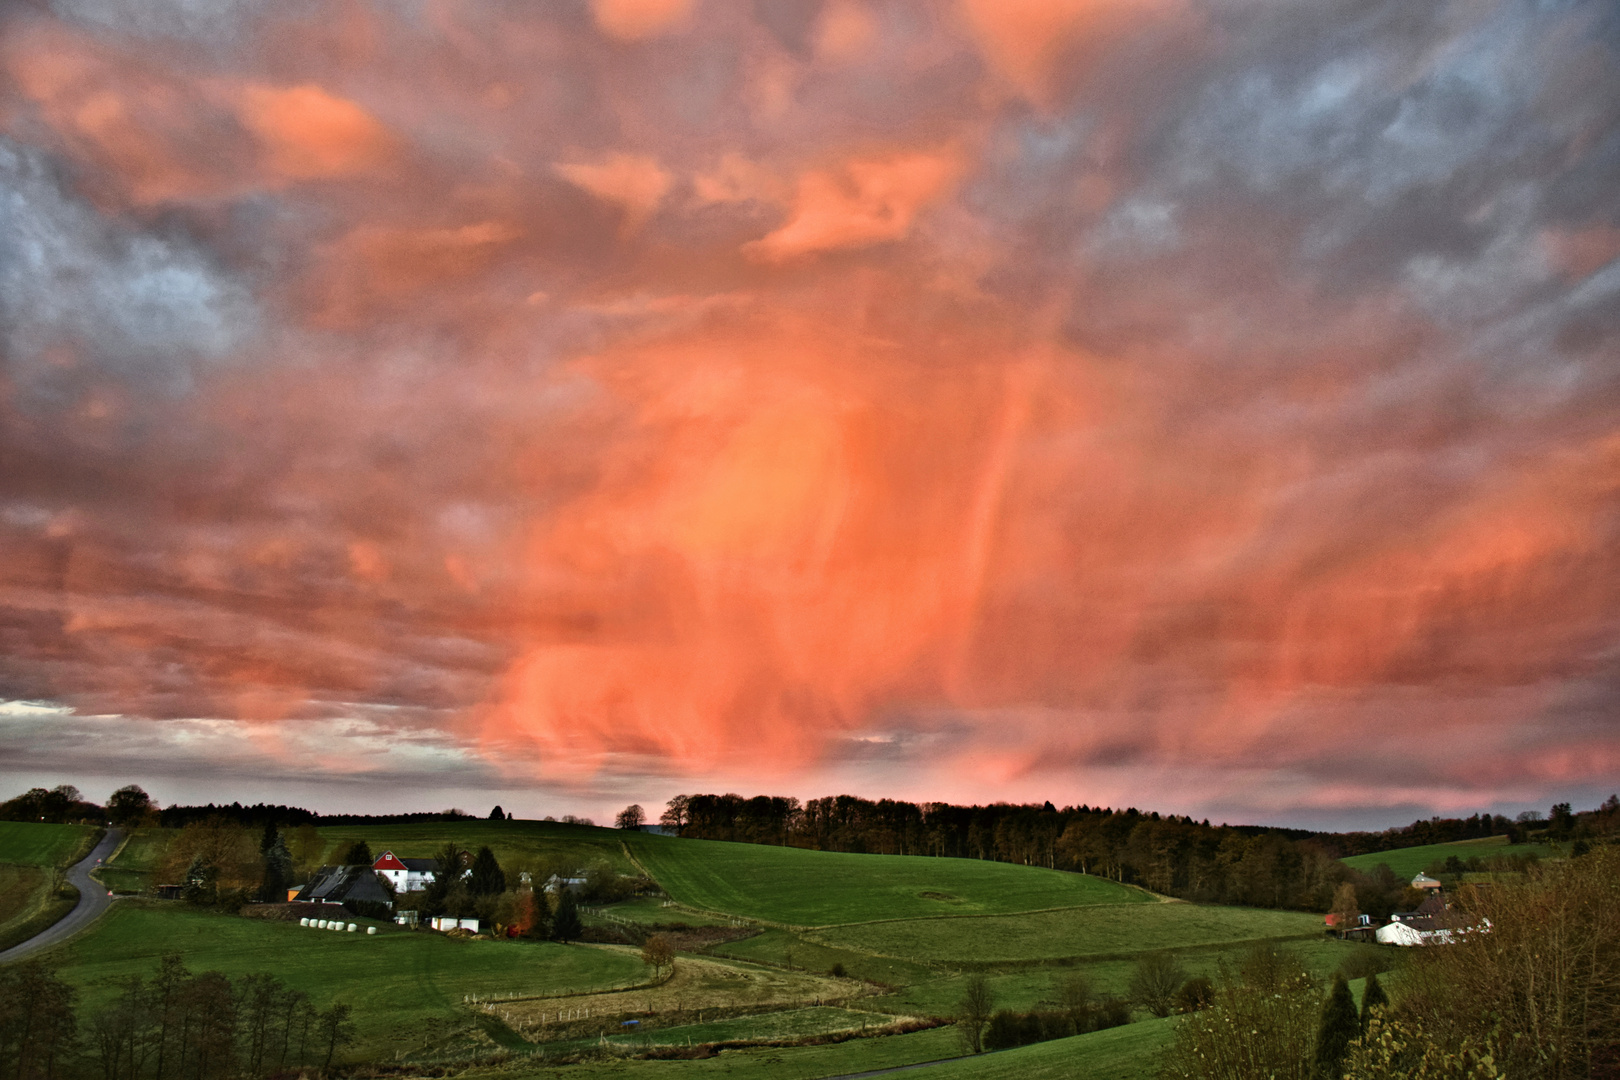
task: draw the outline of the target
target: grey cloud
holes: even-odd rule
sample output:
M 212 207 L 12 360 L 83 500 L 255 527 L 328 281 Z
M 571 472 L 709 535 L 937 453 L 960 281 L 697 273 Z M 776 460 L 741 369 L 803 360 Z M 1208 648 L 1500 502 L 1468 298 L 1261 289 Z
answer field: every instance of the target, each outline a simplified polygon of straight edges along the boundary
M 66 348 L 74 364 L 86 360 L 101 374 L 147 389 L 183 390 L 191 384 L 191 365 L 231 356 L 251 337 L 260 318 L 247 288 L 216 265 L 204 247 L 181 234 L 114 223 L 66 189 L 64 178 L 43 152 L 0 137 L 0 342 L 13 379 L 42 397 L 71 376 L 48 356 L 52 348 Z
M 247 23 L 273 6 L 262 0 L 48 0 L 51 10 L 62 19 L 101 30 L 146 37 L 214 41 L 229 39 L 242 31 Z M 284 10 L 290 5 L 284 2 L 277 5 Z

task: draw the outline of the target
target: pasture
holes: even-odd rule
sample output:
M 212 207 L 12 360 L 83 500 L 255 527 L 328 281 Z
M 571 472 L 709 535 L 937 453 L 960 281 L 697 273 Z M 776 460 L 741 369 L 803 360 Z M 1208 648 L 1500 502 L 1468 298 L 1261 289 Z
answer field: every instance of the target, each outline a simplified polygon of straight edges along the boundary
M 305 991 L 319 1008 L 336 1001 L 352 1004 L 361 1039 L 355 1055 L 384 1052 L 391 1058 L 400 1033 L 454 1015 L 465 995 L 566 994 L 645 983 L 652 975 L 631 948 L 455 939 L 437 934 L 384 927 L 377 936 L 306 929 L 295 922 L 252 919 L 172 903 L 123 900 L 86 933 L 45 956 L 93 1008 L 112 997 L 117 983 L 133 975 L 150 976 L 164 953 L 179 953 L 193 972 L 216 970 L 233 977 L 263 972 L 276 975 L 293 988 Z
M 848 1041 L 824 1045 L 728 1050 L 710 1058 L 695 1060 L 626 1060 L 615 1058 L 547 1068 L 542 1062 L 526 1067 L 505 1066 L 484 1075 L 513 1080 L 623 1080 L 710 1080 L 810 1080 L 953 1058 L 962 1052 L 955 1030 L 938 1028 L 908 1034 Z
M 83 857 L 93 846 L 99 830 L 89 826 L 0 821 L 0 863 L 52 868 L 69 866 Z
M 1097 877 L 982 860 L 838 853 L 628 833 L 631 852 L 672 898 L 694 907 L 785 926 L 816 927 L 885 919 L 1015 912 L 1086 905 L 1154 904 L 1158 899 L 1145 891 Z
M 1370 873 L 1380 864 L 1388 865 L 1399 878 L 1410 879 L 1436 861 L 1452 856 L 1465 860 L 1474 857 L 1485 859 L 1500 856 L 1523 856 L 1534 855 L 1542 859 L 1556 857 L 1554 850 L 1546 844 L 1509 844 L 1504 835 L 1448 843 L 1417 846 L 1349 857 L 1341 861 L 1364 873 Z
M 53 895 L 52 888 L 54 871 L 65 868 L 83 858 L 93 845 L 99 831 L 88 826 L 19 822 L 0 822 L 0 950 L 17 944 L 52 925 L 71 910 L 76 902 L 76 893 L 70 888 L 68 897 Z
M 712 1058 L 697 1060 L 604 1060 L 560 1067 L 503 1068 L 498 1075 L 516 1080 L 599 1080 L 610 1077 L 634 1080 L 810 1080 L 940 1061 L 917 1075 L 927 1078 L 1009 1080 L 1151 1080 L 1156 1074 L 1156 1052 L 1170 1041 L 1175 1018 L 1146 1021 L 1069 1038 L 975 1057 L 965 1057 L 955 1029 L 945 1028 L 817 1046 L 728 1050 Z
M 1321 916 L 1307 913 L 1173 903 L 1100 906 L 1010 915 L 989 915 L 963 918 L 884 921 L 821 929 L 806 936 L 822 944 L 880 955 L 951 964 L 979 964 L 1115 957 L 1160 949 L 1177 949 L 1271 938 L 1313 938 L 1321 935 Z
M 141 828 L 129 831 L 121 845 L 95 874 L 110 890 L 121 893 L 137 893 L 145 891 L 153 883 L 151 879 L 176 831 L 157 828 Z

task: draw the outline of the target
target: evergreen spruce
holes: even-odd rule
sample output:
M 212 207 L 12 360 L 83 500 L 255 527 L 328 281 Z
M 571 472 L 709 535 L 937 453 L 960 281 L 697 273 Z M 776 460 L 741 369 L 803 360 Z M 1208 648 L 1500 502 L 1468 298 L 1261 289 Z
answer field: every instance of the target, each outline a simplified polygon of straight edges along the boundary
M 559 898 L 555 914 L 552 920 L 552 936 L 554 940 L 565 943 L 576 940 L 581 936 L 583 929 L 572 890 L 565 886 L 559 890 Z
M 1336 975 L 1327 999 L 1323 1006 L 1316 1048 L 1316 1075 L 1323 1080 L 1337 1080 L 1342 1075 L 1344 1060 L 1351 1042 L 1360 1036 L 1361 1028 L 1354 1001 L 1347 983 L 1342 975 Z
M 1364 987 L 1360 1017 L 1360 1028 L 1364 1033 L 1371 1018 L 1371 1010 L 1376 1007 L 1388 1008 L 1389 999 L 1387 994 L 1378 981 L 1377 974 L 1373 973 L 1368 976 Z
M 479 849 L 472 863 L 468 885 L 469 891 L 476 896 L 501 894 L 506 888 L 506 877 L 491 849 L 486 845 Z
M 367 842 L 362 839 L 354 842 L 346 851 L 341 860 L 342 865 L 371 865 L 376 861 Z
M 293 884 L 293 862 L 282 835 L 277 831 L 262 847 L 261 853 L 263 868 L 260 899 L 267 902 L 281 902 L 286 900 L 288 888 Z

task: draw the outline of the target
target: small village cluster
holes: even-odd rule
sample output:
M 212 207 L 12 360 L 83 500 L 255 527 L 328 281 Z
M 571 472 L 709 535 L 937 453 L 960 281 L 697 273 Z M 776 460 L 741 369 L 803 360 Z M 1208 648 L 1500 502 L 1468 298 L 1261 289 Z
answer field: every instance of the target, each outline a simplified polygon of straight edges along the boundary
M 418 925 L 418 912 L 395 910 L 396 897 L 423 890 L 437 879 L 438 862 L 434 859 L 397 857 L 391 850 L 384 852 L 370 864 L 322 865 L 306 884 L 287 889 L 288 902 L 330 905 L 380 905 L 388 910 L 396 924 L 413 927 Z M 428 921 L 433 930 L 479 930 L 479 919 L 436 915 Z M 584 886 L 586 878 L 552 875 L 541 887 L 550 895 L 566 888 L 577 894 Z M 301 925 L 325 925 L 326 920 L 301 919 Z M 462 877 L 470 875 L 471 869 L 463 868 Z M 522 880 L 528 884 L 528 873 L 523 873 Z M 463 860 L 470 867 L 470 855 Z
M 1387 923 L 1375 924 L 1371 916 L 1360 914 L 1347 921 L 1341 913 L 1329 913 L 1324 919 L 1329 932 L 1346 939 L 1375 941 L 1380 944 L 1407 947 L 1450 944 L 1471 933 L 1490 931 L 1489 919 L 1474 924 L 1455 910 L 1445 895 L 1442 882 L 1425 873 L 1420 873 L 1412 879 L 1411 886 L 1427 895 L 1413 911 L 1392 913 Z

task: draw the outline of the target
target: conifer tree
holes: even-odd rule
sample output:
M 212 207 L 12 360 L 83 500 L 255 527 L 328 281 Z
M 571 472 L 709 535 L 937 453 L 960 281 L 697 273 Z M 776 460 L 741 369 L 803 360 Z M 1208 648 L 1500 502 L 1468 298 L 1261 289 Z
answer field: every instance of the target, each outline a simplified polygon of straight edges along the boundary
M 1316 1075 L 1323 1080 L 1337 1080 L 1342 1074 L 1344 1060 L 1351 1042 L 1360 1036 L 1361 1028 L 1354 1001 L 1347 983 L 1342 975 L 1336 975 L 1322 1011 L 1316 1046 Z
M 478 851 L 473 861 L 468 882 L 469 891 L 475 896 L 497 894 L 504 892 L 506 888 L 506 877 L 489 846 L 483 846 Z
M 552 936 L 554 940 L 565 943 L 578 939 L 583 932 L 583 928 L 572 891 L 565 885 L 559 891 L 559 898 L 555 914 L 552 921 Z
M 1368 976 L 1364 987 L 1360 1017 L 1361 1030 L 1365 1032 L 1372 1014 L 1371 1010 L 1377 1007 L 1387 1007 L 1389 1003 L 1388 995 L 1379 982 L 1376 972 Z

